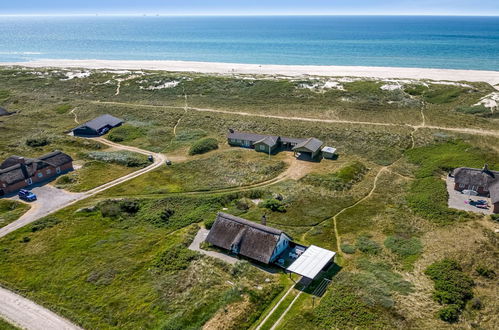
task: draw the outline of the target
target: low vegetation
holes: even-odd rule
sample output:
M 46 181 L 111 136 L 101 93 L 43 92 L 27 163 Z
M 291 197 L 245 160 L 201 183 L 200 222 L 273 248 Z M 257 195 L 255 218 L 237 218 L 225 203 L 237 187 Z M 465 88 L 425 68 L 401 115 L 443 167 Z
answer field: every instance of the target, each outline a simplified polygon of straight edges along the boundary
M 214 150 L 218 149 L 218 143 L 217 139 L 211 138 L 204 138 L 197 141 L 193 144 L 189 150 L 189 154 L 192 155 L 203 154 L 208 152 Z
M 31 208 L 29 205 L 23 203 L 10 200 L 0 200 L 0 228 L 16 220 Z
M 318 187 L 323 187 L 330 190 L 336 191 L 347 190 L 351 188 L 353 184 L 354 184 L 362 179 L 364 175 L 368 170 L 366 166 L 360 162 L 356 161 L 348 164 L 344 166 L 337 171 L 333 173 L 327 174 L 320 174 L 314 173 L 308 174 L 301 179 L 302 182 L 308 184 Z
M 128 151 L 105 152 L 103 151 L 95 151 L 89 153 L 85 155 L 86 158 L 103 162 L 107 163 L 111 163 L 120 165 L 134 168 L 135 167 L 143 167 L 149 164 L 148 158 L 144 155 Z
M 433 296 L 437 302 L 445 306 L 438 312 L 438 316 L 444 321 L 451 323 L 457 322 L 459 318 L 459 314 L 463 309 L 468 301 L 473 297 L 473 290 L 474 283 L 472 279 L 462 271 L 461 266 L 455 261 L 451 259 L 444 259 L 434 263 L 426 269 L 425 274 L 433 280 L 435 289 Z
M 131 124 L 125 124 L 121 126 L 116 128 L 115 128 L 107 135 L 107 139 L 113 142 L 126 142 L 131 141 L 144 136 L 145 135 L 143 131 L 140 127 L 129 125 Z

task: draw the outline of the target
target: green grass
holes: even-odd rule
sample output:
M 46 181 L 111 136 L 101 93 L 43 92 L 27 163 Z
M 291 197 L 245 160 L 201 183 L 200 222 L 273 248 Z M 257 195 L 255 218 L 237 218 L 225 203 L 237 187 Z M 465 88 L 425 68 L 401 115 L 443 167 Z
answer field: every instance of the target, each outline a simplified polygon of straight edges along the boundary
M 364 175 L 368 170 L 366 166 L 360 162 L 356 161 L 355 162 L 349 163 L 342 167 L 337 171 L 333 173 L 325 174 L 312 173 L 307 175 L 301 179 L 303 183 L 318 187 L 324 187 L 330 190 L 347 190 L 351 188 L 356 182 L 361 181 Z
M 159 201 L 140 201 L 140 209 L 134 214 L 123 214 L 117 217 L 103 217 L 99 209 L 75 212 L 82 204 L 68 208 L 51 216 L 63 221 L 45 220 L 26 227 L 1 240 L 0 265 L 1 278 L 0 283 L 72 320 L 85 328 L 111 329 L 164 328 L 198 328 L 222 307 L 241 299 L 241 294 L 250 296 L 252 312 L 242 322 L 258 317 L 261 310 L 256 306 L 268 297 L 272 299 L 278 292 L 273 291 L 274 282 L 264 282 L 268 275 L 250 266 L 238 265 L 232 266 L 213 259 L 193 254 L 185 249 L 196 232 L 198 227 L 185 227 L 216 213 L 221 208 L 216 199 L 184 198 Z M 172 209 L 175 215 L 166 222 L 158 223 L 150 220 L 166 208 Z M 177 264 L 174 268 L 169 260 L 173 257 Z M 182 254 L 187 257 L 179 261 Z M 29 241 L 21 238 L 29 236 Z M 257 286 L 264 287 L 261 292 Z
M 52 110 L 58 114 L 65 114 L 69 112 L 73 107 L 72 105 L 68 104 L 62 104 L 57 106 Z
M 214 138 L 204 138 L 197 141 L 193 144 L 189 150 L 189 155 L 194 155 L 207 153 L 207 152 L 218 149 L 218 140 Z
M 417 237 L 405 238 L 401 236 L 396 235 L 387 237 L 384 243 L 385 247 L 389 249 L 393 253 L 399 257 L 402 261 L 405 269 L 410 269 L 415 261 L 421 255 L 423 248 L 421 241 Z
M 20 329 L 17 327 L 12 325 L 4 320 L 0 318 L 0 330 L 13 330 Z
M 88 161 L 79 169 L 59 177 L 56 181 L 56 187 L 62 188 L 74 192 L 81 192 L 89 190 L 133 172 L 138 169 L 115 164 L 98 161 Z
M 286 168 L 284 162 L 268 158 L 259 153 L 237 150 L 210 155 L 206 158 L 195 159 L 181 163 L 175 163 L 171 166 L 162 168 L 148 173 L 130 181 L 126 184 L 111 189 L 107 194 L 114 195 L 158 194 L 174 192 L 203 191 L 249 185 L 274 178 Z
M 437 104 L 442 104 L 449 103 L 455 100 L 463 93 L 468 89 L 457 86 L 432 86 L 432 89 L 423 94 L 426 101 L 430 103 Z
M 107 134 L 107 139 L 114 142 L 128 142 L 139 138 L 145 136 L 145 134 L 141 128 L 136 126 L 133 126 L 129 124 L 125 124 L 121 126 L 113 129 L 112 129 L 108 135 Z
M 284 311 L 286 310 L 296 296 L 297 292 L 292 290 L 274 311 L 273 313 L 261 327 L 260 329 L 265 330 L 269 330 L 277 321 L 281 316 Z
M 0 228 L 16 220 L 20 217 L 30 209 L 29 205 L 23 203 L 10 200 L 6 200 L 2 199 L 0 202 Z

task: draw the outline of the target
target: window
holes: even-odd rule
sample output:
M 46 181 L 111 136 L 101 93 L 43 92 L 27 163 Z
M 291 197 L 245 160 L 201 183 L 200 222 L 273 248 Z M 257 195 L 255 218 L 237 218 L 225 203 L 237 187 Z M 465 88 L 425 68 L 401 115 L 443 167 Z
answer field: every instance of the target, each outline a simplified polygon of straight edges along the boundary
M 41 172 L 40 172 L 36 175 L 40 178 L 44 177 L 43 176 L 43 173 Z
M 61 173 L 61 171 L 60 167 L 57 167 L 56 169 L 56 173 L 59 174 Z
M 265 150 L 265 145 L 259 145 L 259 150 L 261 151 L 265 151 L 266 149 Z
M 46 172 L 47 175 L 50 175 L 51 173 L 51 169 L 47 169 Z
M 30 178 L 26 180 L 27 184 L 30 185 L 32 184 L 32 179 Z
M 461 188 L 465 188 L 465 184 L 461 184 L 463 183 L 459 184 L 460 189 Z

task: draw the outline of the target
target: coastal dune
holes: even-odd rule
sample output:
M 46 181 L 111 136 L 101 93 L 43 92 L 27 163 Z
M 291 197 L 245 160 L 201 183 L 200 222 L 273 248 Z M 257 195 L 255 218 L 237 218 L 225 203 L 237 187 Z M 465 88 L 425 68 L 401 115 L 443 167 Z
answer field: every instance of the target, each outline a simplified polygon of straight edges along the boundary
M 493 86 L 499 85 L 499 71 L 442 69 L 420 68 L 385 67 L 345 66 L 286 65 L 268 65 L 209 62 L 171 61 L 152 61 L 108 60 L 78 60 L 56 59 L 43 59 L 25 62 L 0 63 L 3 66 L 18 66 L 39 68 L 44 67 L 68 68 L 136 70 L 156 70 L 178 72 L 189 72 L 223 74 L 252 74 L 294 76 L 343 76 L 388 79 L 399 78 L 455 81 L 486 82 Z

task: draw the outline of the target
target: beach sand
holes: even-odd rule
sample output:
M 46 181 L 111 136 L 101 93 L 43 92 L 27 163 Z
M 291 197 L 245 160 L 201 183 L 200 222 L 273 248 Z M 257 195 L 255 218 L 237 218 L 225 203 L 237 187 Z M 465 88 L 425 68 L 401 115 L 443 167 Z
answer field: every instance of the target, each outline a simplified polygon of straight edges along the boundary
M 289 76 L 316 76 L 359 77 L 385 79 L 401 78 L 455 81 L 486 82 L 494 86 L 499 84 L 499 71 L 464 70 L 444 69 L 414 68 L 384 67 L 342 66 L 283 65 L 267 65 L 249 64 L 206 62 L 174 61 L 139 61 L 117 60 L 75 60 L 53 59 L 45 59 L 26 62 L 0 63 L 1 66 L 18 66 L 39 68 L 43 67 L 66 68 L 104 69 L 125 70 L 154 70 L 178 72 L 189 72 L 223 74 L 255 74 Z

